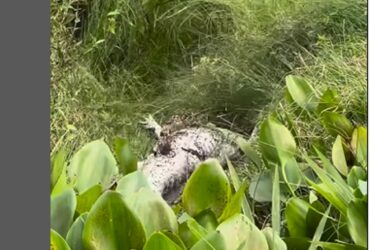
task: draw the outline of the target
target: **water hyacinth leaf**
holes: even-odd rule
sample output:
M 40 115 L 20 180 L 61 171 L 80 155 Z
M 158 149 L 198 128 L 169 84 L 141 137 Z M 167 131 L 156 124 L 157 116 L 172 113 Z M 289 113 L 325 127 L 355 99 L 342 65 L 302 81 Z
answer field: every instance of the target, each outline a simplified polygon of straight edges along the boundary
M 309 207 L 306 217 L 306 224 L 307 232 L 309 237 L 313 237 L 318 228 L 319 224 L 322 219 L 324 212 L 325 214 L 326 207 L 318 200 L 309 205 L 308 203 Z M 330 235 L 331 231 L 329 227 L 328 227 L 326 228 L 325 229 L 325 234 L 329 233 Z
M 318 103 L 318 99 L 312 86 L 308 83 L 302 78 L 296 76 L 290 75 L 286 77 L 286 85 L 291 97 L 301 108 L 310 112 L 314 111 L 316 108 Z
M 309 193 L 309 203 L 311 204 L 318 200 L 318 198 L 313 190 L 312 189 Z
M 194 219 L 190 217 L 187 221 L 187 225 L 192 234 L 196 235 L 199 239 L 205 237 L 208 233 L 209 231 L 201 225 Z
M 247 183 L 248 182 L 244 181 L 237 191 L 231 198 L 231 199 L 226 206 L 221 216 L 220 215 L 219 221 L 221 222 L 232 216 L 241 212 L 242 206 L 243 198 L 245 198 L 245 191 L 247 187 Z
M 287 103 L 289 104 L 293 104 L 294 102 L 294 100 L 291 95 L 288 89 L 289 88 L 285 88 L 284 91 L 284 97 Z
M 217 227 L 216 231 L 220 232 L 224 239 L 226 247 L 225 249 L 251 249 L 268 250 L 268 244 L 266 239 L 263 233 L 245 216 L 241 214 L 232 216 L 226 220 Z
M 191 216 L 195 216 L 204 210 L 211 209 L 218 218 L 226 206 L 231 194 L 231 189 L 229 181 L 226 175 L 218 161 L 214 159 L 209 159 L 200 164 L 196 169 L 189 179 L 184 188 L 182 199 L 185 211 Z
M 50 249 L 61 250 L 71 250 L 71 249 L 67 243 L 63 238 L 62 236 L 57 233 L 57 232 L 52 229 L 50 231 Z
M 162 233 L 172 240 L 174 242 L 183 249 L 186 250 L 187 248 L 186 246 L 179 236 L 180 235 L 167 231 L 162 231 Z
M 274 163 L 284 166 L 288 160 L 294 156 L 296 149 L 296 143 L 292 135 L 288 129 L 283 125 L 279 122 L 270 116 L 261 124 L 261 128 L 259 138 L 259 142 L 261 151 L 264 157 Z
M 334 165 L 337 169 L 342 175 L 347 176 L 348 172 L 348 168 L 344 152 L 342 144 L 342 139 L 340 135 L 338 135 L 336 139 L 332 148 L 332 161 Z
M 328 132 L 330 134 L 335 137 L 338 135 L 342 136 L 345 140 L 351 138 L 354 128 L 352 124 L 344 115 L 334 112 L 323 112 L 321 115 L 321 121 L 324 126 Z
M 247 157 L 247 158 L 251 160 L 256 167 L 260 167 L 262 166 L 262 162 L 259 155 L 258 154 L 253 148 L 251 144 L 251 143 L 240 137 L 237 139 L 237 143 L 240 148 Z
M 347 214 L 347 219 L 348 217 L 347 223 L 348 229 L 351 236 L 351 237 L 356 244 L 365 247 L 367 247 L 367 223 L 368 219 L 367 214 L 368 210 L 367 209 L 367 202 L 364 201 L 359 199 L 353 199 L 355 200 L 351 201 L 348 207 Z
M 95 203 L 91 209 L 86 220 L 83 232 L 83 241 L 84 249 L 89 250 L 98 250 L 102 249 L 119 250 L 142 249 L 146 240 L 145 232 L 142 224 L 136 215 L 124 201 L 121 195 L 117 192 L 108 190 L 104 193 Z
M 208 250 L 223 249 L 228 250 L 225 240 L 222 234 L 218 231 L 211 231 L 206 237 L 202 238 L 191 247 L 190 250 Z
M 262 173 L 258 176 L 254 177 L 249 187 L 249 194 L 255 201 L 260 202 L 271 202 L 272 186 L 272 179 L 270 171 Z
M 286 237 L 285 239 L 284 237 L 284 242 L 285 242 L 288 248 L 288 249 L 292 249 L 296 250 L 301 249 L 308 249 L 310 245 L 310 238 L 300 237 Z
M 147 238 L 155 231 L 167 230 L 176 233 L 178 232 L 178 228 L 177 219 L 175 214 L 171 208 L 162 198 L 160 194 L 148 188 L 142 188 L 134 193 L 128 196 L 122 196 L 125 202 L 138 217 L 142 223 L 146 234 Z
M 54 190 L 53 189 L 57 182 L 63 171 L 65 171 L 65 164 L 66 154 L 64 150 L 59 150 L 52 158 L 50 182 L 50 190 Z
M 171 239 L 161 232 L 157 232 L 152 234 L 145 244 L 143 250 L 161 250 L 165 249 L 172 250 L 182 250 L 182 248 L 173 241 Z
M 71 187 L 62 193 L 51 198 L 51 208 L 50 206 L 51 214 L 51 229 L 55 230 L 59 234 L 63 237 L 65 237 L 68 231 L 68 230 L 72 223 L 76 207 L 76 197 L 75 193 Z
M 215 230 L 218 225 L 218 221 L 217 218 L 213 212 L 209 209 L 207 210 L 205 210 L 193 218 L 198 222 L 198 223 L 208 231 L 210 231 Z
M 348 185 L 355 189 L 359 186 L 359 181 L 361 180 L 365 180 L 367 179 L 367 175 L 365 171 L 362 167 L 354 166 L 353 166 L 350 171 L 347 177 L 347 181 Z
M 364 196 L 367 195 L 367 188 L 368 184 L 367 186 L 367 181 L 365 181 L 359 180 L 359 184 L 358 187 L 361 192 Z
M 96 140 L 85 145 L 72 157 L 71 162 L 69 168 L 69 177 L 76 180 L 75 184 L 75 188 L 81 193 L 87 190 L 93 186 L 98 184 L 102 185 L 104 189 L 109 187 L 113 183 L 113 178 L 118 172 L 118 170 L 115 159 L 109 148 L 104 141 L 100 140 Z
M 85 191 L 85 192 L 77 196 L 77 204 L 76 211 L 80 214 L 85 213 L 83 212 L 88 212 L 92 206 L 99 197 L 103 192 L 103 188 L 102 186 L 98 184 Z
M 203 227 L 199 224 L 193 218 L 189 217 L 188 217 L 186 221 L 182 222 L 179 222 L 179 235 L 181 239 L 184 243 L 188 250 L 190 248 L 202 238 L 206 236 L 208 234 L 208 230 Z
M 269 250 L 287 250 L 287 248 L 286 244 L 279 236 L 271 227 L 265 227 L 262 231 L 267 241 L 269 248 Z
M 307 228 L 306 221 L 307 215 L 310 207 L 308 203 L 298 198 L 292 197 L 294 198 L 289 199 L 286 205 L 285 214 L 285 216 L 287 223 L 288 230 L 291 237 L 308 237 L 309 233 Z
M 116 191 L 122 194 L 124 198 L 125 197 L 128 196 L 142 188 L 148 188 L 152 189 L 152 185 L 141 171 L 136 171 L 122 177 L 118 182 L 117 184 Z
M 298 188 L 302 180 L 302 178 L 299 166 L 295 158 L 294 157 L 290 159 L 289 159 L 285 165 L 283 166 L 282 167 L 282 174 L 284 178 L 284 180 L 289 187 L 293 195 L 294 195 L 294 191 Z
M 229 171 L 230 177 L 235 190 L 239 190 L 240 188 L 240 182 L 239 177 L 234 167 L 228 158 L 227 159 L 227 164 Z M 252 212 L 246 197 L 244 192 L 244 194 L 242 196 L 242 206 L 243 214 L 246 216 L 254 223 L 253 213 Z
M 87 216 L 88 213 L 83 213 L 85 214 L 81 214 L 73 223 L 67 234 L 66 239 L 67 242 L 71 249 L 76 250 L 83 250 L 83 245 L 82 236 L 85 223 Z
M 263 172 L 259 175 L 255 176 L 250 183 L 248 192 L 252 199 L 258 202 L 271 202 L 272 200 L 273 184 L 273 180 L 271 170 Z M 285 184 L 281 183 L 279 188 L 280 190 L 280 198 L 283 202 L 286 198 L 287 187 Z
M 114 142 L 114 150 L 118 160 L 119 166 L 119 173 L 121 173 L 125 175 L 129 173 L 133 172 L 137 170 L 137 159 L 135 155 L 130 149 L 129 145 L 128 140 L 121 138 L 116 138 Z
M 333 111 L 338 108 L 339 102 L 339 97 L 338 92 L 332 89 L 327 89 L 322 95 L 320 98 L 319 103 L 316 110 L 318 114 L 321 114 L 322 112 L 329 111 Z
M 70 188 L 72 188 L 72 183 L 68 181 L 68 179 L 66 171 L 66 166 L 64 165 L 63 169 L 59 177 L 52 190 L 51 195 L 53 197 L 58 195 L 62 193 L 66 190 Z
M 351 143 L 351 147 L 353 150 L 355 154 L 356 160 L 360 165 L 364 167 L 367 166 L 367 129 L 364 127 L 359 126 L 355 129 L 353 133 Z

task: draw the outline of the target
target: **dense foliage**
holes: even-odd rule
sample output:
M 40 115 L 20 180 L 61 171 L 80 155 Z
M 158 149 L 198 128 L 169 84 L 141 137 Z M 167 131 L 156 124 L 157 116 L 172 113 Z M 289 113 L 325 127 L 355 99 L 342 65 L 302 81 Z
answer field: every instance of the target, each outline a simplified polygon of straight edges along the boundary
M 250 204 L 245 195 L 247 181 L 240 182 L 232 163 L 228 162 L 230 180 L 217 160 L 209 159 L 199 165 L 189 179 L 183 191 L 180 207 L 172 208 L 151 188 L 151 184 L 139 170 L 135 170 L 136 162 L 129 149 L 123 141 L 116 151 L 116 157 L 121 160 L 117 163 L 107 144 L 100 140 L 94 141 L 81 148 L 72 158 L 67 170 L 67 165 L 62 152 L 54 156 L 51 174 L 51 246 L 59 249 L 132 249 L 315 249 L 319 246 L 326 249 L 367 249 L 367 143 L 367 129 L 360 125 L 355 126 L 343 115 L 335 111 L 337 104 L 331 89 L 319 96 L 304 79 L 293 76 L 287 76 L 288 99 L 307 113 L 306 119 L 311 119 L 310 115 L 317 116 L 327 131 L 336 138 L 331 151 L 331 161 L 318 148 L 314 147 L 315 155 L 310 156 L 305 152 L 298 152 L 295 139 L 289 129 L 272 116 L 265 119 L 261 125 L 258 142 L 261 156 L 251 148 L 248 142 L 240 142 L 241 147 L 257 166 L 263 164 L 266 170 L 249 185 L 249 194 L 254 201 L 267 201 L 271 203 L 271 217 L 272 227 L 258 228 L 254 223 L 255 219 Z
M 51 249 L 231 249 L 331 249 L 367 249 L 367 171 L 366 0 L 283 0 L 277 1 L 201 0 L 141 1 L 121 0 L 52 0 L 51 62 L 52 66 L 51 101 Z M 188 112 L 201 122 L 210 122 L 245 135 L 246 139 L 238 141 L 244 157 L 236 162 L 228 161 L 224 169 L 215 159 L 207 159 L 198 166 L 187 182 L 178 205 L 171 207 L 151 188 L 151 184 L 137 168 L 137 163 L 152 147 L 152 138 L 137 125 L 144 114 L 151 113 L 161 120 L 182 112 Z M 258 130 L 255 137 L 248 136 L 255 126 Z

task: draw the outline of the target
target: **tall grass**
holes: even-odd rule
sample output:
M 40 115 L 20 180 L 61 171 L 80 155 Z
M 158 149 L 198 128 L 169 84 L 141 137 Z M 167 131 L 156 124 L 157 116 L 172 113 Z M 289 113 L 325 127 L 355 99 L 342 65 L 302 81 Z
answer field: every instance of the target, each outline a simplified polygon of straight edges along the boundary
M 345 33 L 365 33 L 366 21 L 366 0 L 327 0 L 323 1 L 299 0 L 264 1 L 250 0 L 207 0 L 149 0 L 145 1 L 127 0 L 94 0 L 82 2 L 86 13 L 81 40 L 74 39 L 69 28 L 74 21 L 76 0 L 52 1 L 53 30 L 52 39 L 52 59 L 53 70 L 51 129 L 53 150 L 63 146 L 73 150 L 89 140 L 103 137 L 109 141 L 115 136 L 129 137 L 135 153 L 144 156 L 150 147 L 151 139 L 137 124 L 143 114 L 152 112 L 159 121 L 179 112 L 192 112 L 203 116 L 215 123 L 247 134 L 251 131 L 261 110 L 268 104 L 279 91 L 285 75 L 306 65 L 318 65 L 316 55 L 326 53 L 317 43 L 319 36 L 325 35 L 333 46 L 342 41 Z

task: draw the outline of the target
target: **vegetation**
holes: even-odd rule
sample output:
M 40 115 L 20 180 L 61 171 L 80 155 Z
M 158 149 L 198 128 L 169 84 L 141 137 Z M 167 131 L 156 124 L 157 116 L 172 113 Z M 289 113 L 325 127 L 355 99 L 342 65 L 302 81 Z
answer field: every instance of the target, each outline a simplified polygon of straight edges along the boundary
M 129 0 L 51 0 L 51 21 L 52 25 L 51 48 L 52 79 L 51 88 L 51 249 L 301 249 L 367 249 L 367 78 L 366 1 L 362 0 L 267 0 L 263 1 L 215 0 L 164 1 L 160 0 L 133 1 Z M 137 161 L 145 157 L 153 144 L 151 137 L 138 124 L 144 115 L 152 113 L 160 122 L 178 113 L 189 113 L 202 123 L 210 121 L 219 126 L 241 133 L 247 138 L 238 144 L 245 155 L 239 162 L 228 162 L 226 171 L 215 159 L 208 159 L 200 164 L 187 182 L 179 205 L 171 207 L 151 189 L 151 185 L 137 169 Z M 249 137 L 255 126 L 258 130 L 256 137 Z
M 272 1 L 222 1 L 189 0 L 185 1 L 111 1 L 52 0 L 52 68 L 51 105 L 51 147 L 54 152 L 64 146 L 72 152 L 91 140 L 103 138 L 111 145 L 115 135 L 128 138 L 134 151 L 141 157 L 145 156 L 152 143 L 147 134 L 137 125 L 144 114 L 151 113 L 161 122 L 176 113 L 191 112 L 202 120 L 208 120 L 216 124 L 248 135 L 256 124 L 260 112 L 274 97 L 279 99 L 279 91 L 283 85 L 285 75 L 298 68 L 309 71 L 311 77 L 315 76 L 315 70 L 310 66 L 325 67 L 326 61 L 330 60 L 332 72 L 327 84 L 341 84 L 347 79 L 341 79 L 332 67 L 338 62 L 343 63 L 340 57 L 363 59 L 344 66 L 350 70 L 360 64 L 359 87 L 364 85 L 366 17 L 366 0 L 292 1 L 288 0 Z M 341 55 L 342 46 L 337 43 L 347 47 L 347 54 Z M 323 44 L 321 37 L 327 37 L 327 42 Z M 353 76 L 349 70 L 344 77 Z M 330 54 L 335 48 L 339 53 Z M 82 26 L 82 31 L 75 30 Z
M 338 104 L 332 102 L 332 95 L 315 95 L 313 88 L 301 78 L 288 75 L 287 82 L 288 90 L 293 103 L 313 116 L 318 116 L 329 133 L 336 137 L 331 154 L 332 162 L 315 147 L 315 156 L 297 152 L 297 144 L 291 132 L 275 118 L 271 116 L 262 122 L 258 142 L 262 156 L 254 158 L 254 162 L 260 169 L 264 165 L 265 170 L 249 188 L 250 197 L 258 202 L 266 198 L 271 202 L 271 219 L 272 227 L 265 227 L 261 230 L 254 224 L 255 218 L 245 194 L 247 181 L 240 182 L 232 163 L 228 162 L 230 180 L 218 162 L 213 159 L 209 159 L 199 165 L 189 179 L 183 191 L 180 207 L 172 209 L 160 195 L 152 190 L 151 184 L 141 172 L 135 170 L 136 162 L 128 159 L 134 159 L 128 147 L 121 143 L 116 152 L 116 157 L 121 160 L 117 163 L 108 146 L 101 140 L 91 142 L 83 147 L 72 158 L 67 172 L 64 153 L 59 153 L 54 157 L 51 174 L 51 247 L 65 249 L 99 249 L 301 249 L 316 249 L 320 246 L 324 249 L 367 249 L 367 194 L 367 129 L 362 126 L 354 126 L 345 116 L 333 111 Z M 247 141 L 240 145 L 245 150 L 249 146 Z M 259 155 L 250 151 L 248 156 Z

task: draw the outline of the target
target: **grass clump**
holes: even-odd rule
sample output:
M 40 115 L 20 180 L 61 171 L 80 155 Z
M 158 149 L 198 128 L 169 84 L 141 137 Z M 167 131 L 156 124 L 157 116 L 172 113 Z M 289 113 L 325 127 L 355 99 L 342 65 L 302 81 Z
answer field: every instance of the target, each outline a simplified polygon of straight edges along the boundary
M 56 150 L 63 145 L 72 151 L 87 142 L 99 138 L 105 138 L 110 146 L 113 136 L 123 136 L 129 139 L 135 153 L 142 156 L 146 154 L 151 141 L 146 133 L 137 125 L 143 114 L 151 113 L 160 121 L 180 112 L 189 112 L 199 115 L 216 124 L 246 134 L 251 132 L 261 111 L 281 88 L 285 75 L 297 68 L 310 64 L 321 49 L 316 43 L 320 35 L 325 35 L 333 45 L 342 40 L 344 33 L 363 32 L 366 26 L 365 0 L 293 1 L 223 1 L 190 0 L 184 1 L 131 1 L 101 0 L 85 1 L 65 0 L 60 3 L 52 0 L 52 16 L 58 17 L 53 23 L 52 47 L 65 46 L 61 49 L 52 50 L 53 75 L 60 75 L 53 78 L 51 113 L 52 148 Z M 76 32 L 76 26 L 81 30 Z

